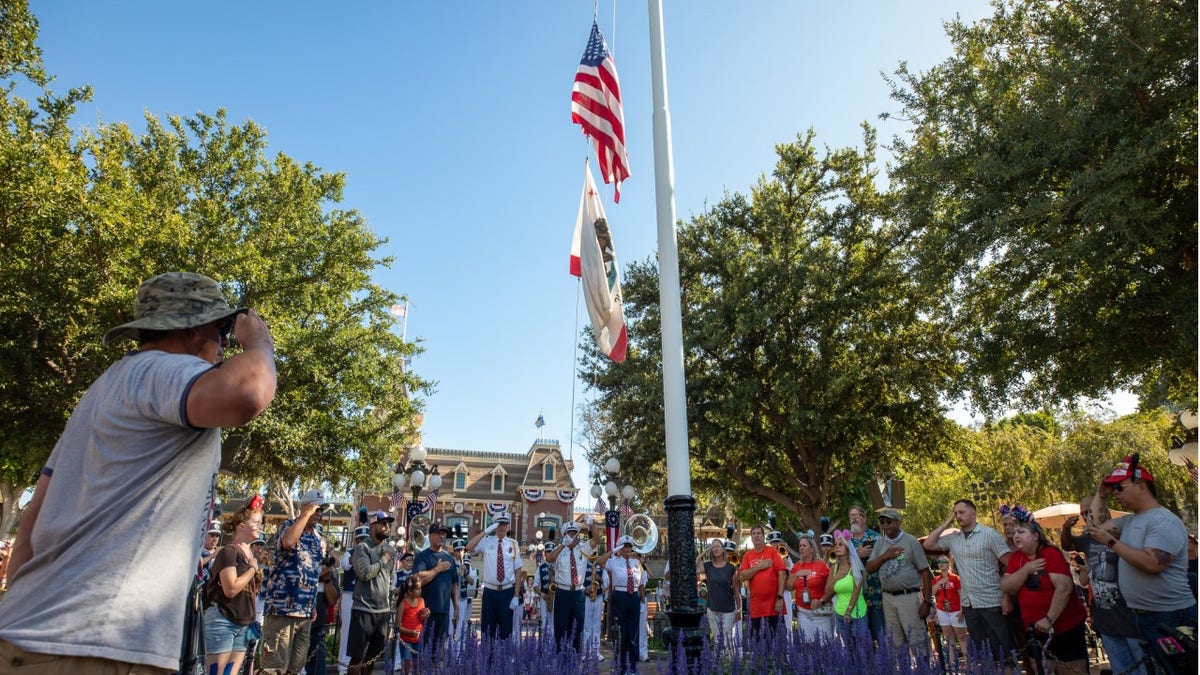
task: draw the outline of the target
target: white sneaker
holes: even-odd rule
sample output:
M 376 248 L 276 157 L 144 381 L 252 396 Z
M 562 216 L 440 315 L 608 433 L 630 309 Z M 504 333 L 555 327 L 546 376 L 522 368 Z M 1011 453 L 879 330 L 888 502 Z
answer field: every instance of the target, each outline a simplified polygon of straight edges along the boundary
M 598 655 L 598 661 L 602 662 L 605 661 L 605 657 L 602 655 Z

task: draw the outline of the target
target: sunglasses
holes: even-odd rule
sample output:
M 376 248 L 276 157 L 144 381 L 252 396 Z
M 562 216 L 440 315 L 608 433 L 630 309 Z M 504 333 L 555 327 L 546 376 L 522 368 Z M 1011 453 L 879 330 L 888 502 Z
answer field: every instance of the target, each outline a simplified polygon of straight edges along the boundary
M 882 524 L 894 522 L 894 519 L 883 517 L 878 518 L 878 522 Z
M 1122 492 L 1127 488 L 1134 486 L 1136 483 L 1131 482 L 1127 483 L 1120 484 L 1113 486 L 1114 491 L 1118 493 Z

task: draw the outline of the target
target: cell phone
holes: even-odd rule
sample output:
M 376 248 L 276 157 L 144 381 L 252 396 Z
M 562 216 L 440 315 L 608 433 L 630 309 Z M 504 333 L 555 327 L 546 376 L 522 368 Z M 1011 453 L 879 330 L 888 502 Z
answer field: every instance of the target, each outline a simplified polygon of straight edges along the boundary
M 1184 653 L 1184 648 L 1174 637 L 1168 636 L 1163 636 L 1156 641 L 1160 649 L 1165 653 L 1172 656 Z

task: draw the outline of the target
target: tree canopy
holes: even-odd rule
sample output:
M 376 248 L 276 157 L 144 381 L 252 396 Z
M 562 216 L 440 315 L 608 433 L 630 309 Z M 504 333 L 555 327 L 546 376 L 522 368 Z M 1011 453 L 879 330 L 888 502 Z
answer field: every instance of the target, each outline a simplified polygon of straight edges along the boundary
M 1197 3 L 1120 0 L 997 0 L 993 17 L 969 25 L 957 20 L 946 24 L 955 55 L 924 73 L 898 69 L 892 91 L 912 131 L 894 139 L 899 216 L 919 239 L 917 249 L 923 281 L 952 299 L 944 315 L 962 344 L 965 381 L 984 409 L 1003 410 L 1019 402 L 1034 408 L 1125 388 L 1138 388 L 1146 408 L 1166 403 L 1195 408 L 1197 386 Z
M 779 159 L 771 177 L 763 177 L 748 196 L 733 194 L 678 229 L 693 490 L 773 508 L 782 524 L 811 524 L 840 499 L 860 498 L 864 485 L 905 450 L 919 457 L 946 436 L 951 426 L 939 398 L 957 376 L 952 343 L 937 324 L 929 320 L 932 299 L 914 282 L 910 252 L 892 218 L 890 198 L 876 189 L 874 131 L 866 127 L 863 150 L 818 151 L 812 133 L 777 147 Z M 613 364 L 593 349 L 583 357 L 584 378 L 596 392 L 590 459 L 599 466 L 607 456 L 616 455 L 630 475 L 652 475 L 664 471 L 661 366 L 657 267 L 651 259 L 631 264 L 622 282 L 631 344 L 625 364 Z M 659 497 L 653 485 L 645 486 L 647 498 Z
M 389 308 L 401 298 L 373 283 L 370 274 L 391 262 L 374 254 L 382 243 L 357 211 L 339 207 L 346 178 L 280 153 L 268 158 L 266 133 L 255 123 L 229 124 L 223 111 L 186 118 L 146 116 L 146 132 L 136 134 L 126 123 L 101 124 L 93 131 L 73 132 L 69 126 L 75 105 L 90 94 L 85 87 L 59 97 L 44 87 L 39 54 L 26 37 L 37 26 L 20 2 L 4 4 L 0 74 L 7 84 L 0 98 L 0 279 L 7 291 L 0 295 L 0 490 L 4 490 L 6 525 L 11 523 L 13 495 L 33 482 L 81 393 L 132 343 L 103 347 L 99 339 L 107 329 L 132 318 L 136 288 L 143 279 L 171 269 L 201 272 L 221 281 L 229 301 L 259 310 L 276 338 L 279 386 L 274 404 L 250 425 L 227 434 L 242 482 L 257 487 L 268 483 L 281 499 L 299 485 L 321 482 L 383 489 L 397 448 L 411 442 L 421 407 L 420 397 L 433 387 L 404 366 L 420 346 L 399 340 Z M 36 107 L 14 93 L 20 78 L 42 92 Z M 22 37 L 20 50 L 11 49 L 14 34 Z

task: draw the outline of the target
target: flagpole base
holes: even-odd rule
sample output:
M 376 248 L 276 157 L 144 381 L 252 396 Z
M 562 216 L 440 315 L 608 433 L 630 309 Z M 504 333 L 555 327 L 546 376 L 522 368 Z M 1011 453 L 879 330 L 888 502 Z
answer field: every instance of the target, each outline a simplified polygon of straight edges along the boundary
M 666 498 L 668 559 L 670 567 L 670 606 L 667 613 L 671 624 L 663 633 L 664 644 L 669 651 L 669 660 L 673 662 L 682 656 L 689 670 L 699 662 L 703 645 L 703 634 L 701 623 L 704 613 L 699 609 L 696 572 L 696 550 L 694 520 L 696 500 L 692 495 L 673 495 Z M 676 672 L 673 664 L 671 672 Z

